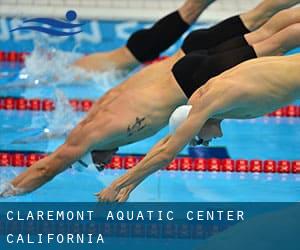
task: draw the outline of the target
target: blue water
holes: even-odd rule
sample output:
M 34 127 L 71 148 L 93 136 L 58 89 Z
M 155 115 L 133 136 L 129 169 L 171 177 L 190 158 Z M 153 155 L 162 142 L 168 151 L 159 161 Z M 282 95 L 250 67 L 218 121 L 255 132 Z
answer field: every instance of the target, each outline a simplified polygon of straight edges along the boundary
M 217 173 L 168 172 L 163 171 L 155 174 L 148 179 L 131 194 L 130 201 L 270 201 L 298 201 L 300 196 L 300 176 L 296 175 Z M 300 140 L 300 118 L 264 118 L 244 121 L 234 120 L 224 121 L 222 125 L 224 137 L 213 142 L 211 146 L 226 146 L 232 158 L 252 159 L 299 160 L 300 150 L 299 144 Z M 93 194 L 102 189 L 123 173 L 123 171 L 107 170 L 101 173 L 92 170 L 80 173 L 73 170 L 68 170 L 40 189 L 29 195 L 7 199 L 0 201 L 95 201 Z M 48 124 L 49 118 L 45 117 L 45 112 L 15 111 L 0 110 L 0 151 L 9 150 L 52 151 L 63 142 L 64 138 L 55 139 L 23 144 L 13 142 L 18 139 L 39 134 Z M 14 79 L 13 73 L 10 78 L 0 79 L 0 96 L 23 96 L 27 98 L 54 98 L 54 86 L 36 88 L 29 90 L 23 89 L 1 89 L 1 84 L 6 84 Z M 57 86 L 64 93 L 67 98 L 77 98 L 82 99 L 86 98 L 95 99 L 103 95 L 103 90 L 94 84 Z M 167 134 L 168 130 L 166 127 L 154 136 L 143 141 L 120 148 L 119 153 L 147 153 L 158 140 Z M 24 168 L 0 168 L 0 184 L 12 178 L 21 172 Z M 1 72 L 19 73 L 20 65 L 0 64 Z M 83 113 L 76 113 L 77 119 L 85 115 Z M 188 154 L 185 148 L 181 154 Z

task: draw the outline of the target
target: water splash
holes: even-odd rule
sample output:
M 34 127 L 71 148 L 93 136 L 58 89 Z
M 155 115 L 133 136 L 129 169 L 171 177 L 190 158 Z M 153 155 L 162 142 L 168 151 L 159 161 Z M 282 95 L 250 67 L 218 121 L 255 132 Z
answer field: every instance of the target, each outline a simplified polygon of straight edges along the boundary
M 6 198 L 18 195 L 24 194 L 25 192 L 25 190 L 23 189 L 14 187 L 10 182 L 7 182 L 3 184 L 0 184 L 0 198 Z
M 55 105 L 56 109 L 51 112 L 45 112 L 44 115 L 46 125 L 42 128 L 34 132 L 37 132 L 33 135 L 17 139 L 12 142 L 12 144 L 20 144 L 35 143 L 45 141 L 52 139 L 60 139 L 66 137 L 69 133 L 81 119 L 82 115 L 74 111 L 70 104 L 68 100 L 62 91 L 55 89 Z M 35 122 L 35 116 L 33 116 L 32 124 L 31 127 L 37 127 L 37 122 Z
M 15 168 L 4 168 L 3 170 L 2 168 L 0 179 L 0 198 L 7 198 L 11 196 L 13 196 L 24 193 L 24 190 L 22 189 L 16 188 L 11 184 L 11 180 L 20 174 L 23 170 L 22 168 L 22 170 Z
M 56 107 L 54 111 L 45 114 L 47 123 L 48 124 L 47 128 L 44 129 L 44 132 L 48 134 L 51 138 L 60 136 L 65 136 L 74 128 L 76 124 L 80 121 L 81 117 L 78 113 L 74 111 L 67 98 L 62 91 L 61 91 L 57 89 L 55 91 L 55 107 Z
M 68 72 L 69 66 L 75 61 L 83 55 L 73 52 L 65 52 L 58 50 L 51 46 L 46 38 L 42 36 L 38 36 L 34 42 L 34 49 L 30 55 L 25 58 L 24 67 L 20 73 L 20 78 L 32 82 L 36 85 L 41 84 L 48 82 L 56 82 L 60 80 L 65 80 L 69 81 L 73 80 L 72 75 Z
M 57 49 L 49 43 L 46 37 L 42 36 L 38 36 L 34 42 L 34 49 L 30 55 L 26 56 L 23 68 L 14 82 L 10 82 L 1 86 L 2 89 L 21 88 L 28 88 L 48 86 L 53 86 L 53 87 L 65 85 L 80 85 L 93 84 L 101 88 L 102 91 L 105 92 L 120 83 L 128 74 L 128 72 L 114 69 L 113 67 L 105 72 L 88 72 L 85 70 L 71 65 L 84 55 L 73 50 L 72 52 L 67 52 Z

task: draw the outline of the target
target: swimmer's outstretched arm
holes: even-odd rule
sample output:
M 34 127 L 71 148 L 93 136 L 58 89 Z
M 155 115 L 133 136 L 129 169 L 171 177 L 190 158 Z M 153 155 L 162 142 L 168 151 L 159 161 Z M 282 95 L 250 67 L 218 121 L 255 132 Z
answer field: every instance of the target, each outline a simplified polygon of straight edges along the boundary
M 111 202 L 115 201 L 120 191 L 130 185 L 134 185 L 135 187 L 150 175 L 159 170 L 167 166 L 183 148 L 191 140 L 196 136 L 201 128 L 209 117 L 208 113 L 204 112 L 200 114 L 195 114 L 192 110 L 190 115 L 186 121 L 180 126 L 174 135 L 170 135 L 166 137 L 162 140 L 147 154 L 145 158 L 134 167 L 121 177 L 116 180 L 107 188 L 98 194 L 98 201 L 107 201 Z
M 97 105 L 94 105 L 85 119 L 83 120 L 72 130 L 64 144 L 59 147 L 55 152 L 37 162 L 10 182 L 10 190 L 5 190 L 0 193 L 0 197 L 5 197 L 9 196 L 20 195 L 31 192 L 40 187 L 71 166 L 75 162 L 81 158 L 85 153 L 93 148 L 100 141 L 105 141 L 107 137 L 109 137 L 115 128 L 109 123 L 109 119 L 102 118 L 108 125 L 104 128 L 99 130 L 99 123 L 95 122 L 99 119 L 93 119 L 94 116 L 97 109 Z M 106 100 L 102 100 L 103 103 Z
M 193 107 L 186 121 L 177 129 L 175 134 L 167 136 L 156 145 L 145 157 L 142 161 L 137 164 L 137 166 L 131 169 L 125 174 L 112 183 L 108 188 L 97 194 L 99 201 L 107 201 L 111 202 L 116 201 L 121 201 L 117 198 L 123 199 L 120 194 L 121 190 L 129 186 L 129 192 L 150 175 L 162 168 L 166 167 L 184 147 L 187 144 L 197 135 L 205 123 L 219 108 L 221 106 L 219 100 L 211 96 L 205 99 L 201 100 L 201 107 Z
M 77 160 L 77 155 L 83 155 L 85 151 L 83 146 L 77 146 L 71 147 L 63 145 L 49 156 L 44 158 L 33 165 L 10 182 L 9 187 L 11 188 L 7 188 L 0 193 L 0 197 L 6 197 L 18 195 L 22 195 L 33 191 L 45 184 L 55 177 L 57 175 L 67 169 L 71 164 Z

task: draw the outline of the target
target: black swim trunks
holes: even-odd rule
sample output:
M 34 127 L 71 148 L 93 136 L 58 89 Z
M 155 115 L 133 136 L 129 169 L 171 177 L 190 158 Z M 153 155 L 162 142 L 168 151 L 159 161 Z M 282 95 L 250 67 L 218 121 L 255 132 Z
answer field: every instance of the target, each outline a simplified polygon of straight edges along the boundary
M 173 66 L 172 71 L 175 78 L 187 97 L 189 98 L 198 88 L 205 84 L 208 80 L 241 63 L 250 59 L 257 58 L 254 48 L 248 45 L 244 47 L 212 55 L 206 55 L 201 52 L 194 51 L 188 54 L 182 58 Z
M 224 42 L 236 37 L 240 37 L 250 32 L 244 24 L 239 16 L 235 16 L 225 20 L 218 24 L 208 29 L 201 29 L 193 31 L 188 35 L 184 41 L 182 46 L 182 50 L 187 54 L 197 50 L 208 50 L 213 48 L 223 43 Z

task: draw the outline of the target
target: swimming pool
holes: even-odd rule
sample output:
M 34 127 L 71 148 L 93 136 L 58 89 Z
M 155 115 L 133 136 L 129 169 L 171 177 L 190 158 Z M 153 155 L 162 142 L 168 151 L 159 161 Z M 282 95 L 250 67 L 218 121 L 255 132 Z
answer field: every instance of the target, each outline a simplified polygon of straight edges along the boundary
M 296 174 L 211 172 L 179 171 L 161 171 L 146 180 L 131 196 L 130 201 L 169 201 L 184 202 L 207 201 L 211 202 L 220 201 L 236 202 L 241 201 L 298 201 L 300 193 L 300 176 Z M 299 128 L 300 118 L 265 117 L 246 121 L 227 121 L 223 122 L 224 137 L 213 142 L 212 146 L 226 146 L 232 159 L 263 160 L 299 160 L 300 152 L 299 142 L 300 134 Z M 56 130 L 63 129 L 68 122 L 71 127 L 85 114 L 82 112 L 72 112 L 60 114 L 56 112 L 8 110 L 0 109 L 0 151 L 19 152 L 27 151 L 50 152 L 63 142 L 63 137 L 47 140 L 40 140 L 23 143 L 24 138 L 34 138 L 53 123 L 52 128 L 56 126 Z M 95 201 L 94 193 L 102 189 L 125 171 L 108 169 L 100 173 L 95 170 L 80 172 L 71 169 L 58 176 L 50 183 L 34 193 L 21 197 L 5 199 L 0 202 L 13 201 Z M 57 94 L 54 89 L 59 89 L 67 99 L 95 99 L 101 96 L 105 91 L 98 84 L 66 84 L 54 87 L 50 85 L 33 88 L 29 90 L 24 87 L 20 88 L 0 88 L 0 97 L 24 97 L 28 99 L 37 98 L 41 99 L 54 98 Z M 119 153 L 128 154 L 145 154 L 161 138 L 168 132 L 167 127 L 154 136 L 146 140 L 120 148 Z M 2 78 L 0 84 L 5 87 L 9 82 L 14 85 L 14 77 L 10 78 L 6 75 L 14 76 L 20 70 L 21 66 L 17 64 L 9 64 L 1 63 Z M 1 185 L 19 173 L 25 168 L 6 166 L 0 168 Z M 113 86 L 123 79 L 114 79 Z M 186 148 L 181 154 L 186 155 L 188 152 Z M 102 50 L 112 48 L 108 46 Z

